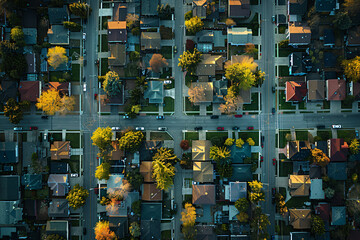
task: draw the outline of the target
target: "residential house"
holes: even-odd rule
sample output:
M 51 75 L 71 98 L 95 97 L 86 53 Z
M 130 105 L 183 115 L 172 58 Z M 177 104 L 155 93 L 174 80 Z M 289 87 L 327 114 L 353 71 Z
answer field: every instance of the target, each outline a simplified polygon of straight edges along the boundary
M 346 207 L 344 206 L 332 206 L 331 209 L 331 225 L 335 226 L 339 226 L 347 224 L 346 223 L 347 218 L 346 213 Z
M 323 62 L 324 64 L 324 68 L 336 68 L 337 66 L 337 56 L 331 52 L 324 52 L 324 57 L 323 55 L 324 59 Z
M 322 175 L 321 167 L 315 164 L 311 164 L 310 167 L 309 171 L 309 175 L 310 179 L 321 179 Z
M 19 161 L 18 150 L 18 144 L 15 142 L 0 142 L 0 162 L 1 164 L 5 164 L 9 163 L 9 164 L 13 163 L 17 163 Z
M 155 17 L 146 17 L 142 16 L 140 19 L 140 28 L 141 30 L 145 30 L 151 28 L 159 28 L 160 24 L 160 18 Z
M 162 104 L 164 100 L 164 82 L 162 81 L 149 81 L 148 84 L 148 86 L 144 93 L 144 98 L 149 100 L 149 104 L 150 103 Z
M 329 223 L 330 213 L 330 204 L 328 203 L 324 203 L 320 202 L 315 208 L 315 214 L 317 215 L 327 224 Z
M 127 39 L 126 21 L 109 21 L 108 24 L 108 42 L 109 44 L 116 43 L 126 43 Z
M 69 183 L 69 178 L 68 174 L 50 174 L 48 180 L 48 186 L 52 191 L 52 195 L 55 196 L 65 196 L 69 191 L 70 186 Z
M 124 3 L 114 2 L 113 11 L 113 16 L 112 14 L 113 21 L 126 21 L 127 11 L 127 5 Z
M 5 104 L 11 98 L 15 99 L 15 100 L 19 97 L 17 96 L 18 90 L 18 82 L 16 81 L 11 80 L 7 79 L 2 79 L 0 82 L 0 103 Z
M 295 160 L 299 161 L 306 160 L 310 155 L 311 151 L 311 147 L 309 142 L 307 141 L 300 141 L 296 140 L 298 141 L 292 141 L 288 142 L 285 149 L 286 149 L 286 157 L 290 160 Z
M 307 83 L 307 87 L 308 91 L 307 100 L 310 101 L 321 101 L 325 99 L 325 81 L 323 80 L 308 80 Z
M 54 141 L 54 142 L 51 146 L 50 150 L 51 154 L 51 160 L 55 160 L 70 159 L 71 151 L 70 141 Z
M 286 83 L 286 102 L 301 102 L 305 100 L 307 93 L 306 82 L 288 81 Z
M 345 139 L 336 138 L 338 139 L 331 139 L 327 140 L 328 146 L 328 155 L 330 159 L 331 162 L 344 162 L 347 160 L 348 150 L 349 149 L 348 144 L 343 140 Z
M 243 46 L 247 44 L 252 42 L 252 30 L 245 27 L 235 27 L 231 28 L 228 28 L 227 30 L 227 34 L 228 44 L 230 45 L 239 46 Z
M 141 3 L 141 15 L 144 16 L 156 16 L 158 15 L 157 8 L 158 4 L 159 6 L 159 0 L 142 0 Z
M 111 67 L 125 66 L 126 62 L 126 45 L 122 44 L 109 44 L 110 55 L 108 58 L 108 65 Z
M 53 174 L 65 174 L 69 173 L 69 164 L 64 162 L 51 161 L 50 164 L 50 173 Z
M 24 28 L 26 27 L 23 28 L 24 38 L 26 45 L 35 45 L 37 42 L 37 28 Z
M 124 238 L 128 233 L 129 226 L 127 217 L 115 217 L 111 216 L 113 217 L 109 217 L 109 225 L 110 231 L 111 231 L 115 232 L 116 236 L 120 238 Z
M 40 174 L 24 174 L 22 177 L 22 185 L 26 186 L 25 187 L 25 190 L 38 190 L 42 189 L 42 175 Z
M 69 13 L 67 9 L 67 6 L 63 6 L 62 8 L 48 8 L 49 23 L 52 25 L 54 24 L 57 25 L 62 25 L 64 21 L 69 21 Z
M 319 141 L 315 142 L 315 147 L 319 149 L 326 154 L 328 153 L 328 146 L 327 141 Z
M 302 16 L 304 16 L 307 11 L 307 0 L 288 0 L 288 9 L 287 13 L 289 17 L 289 22 L 297 22 L 301 21 Z
M 358 26 L 356 26 L 349 29 L 347 35 L 346 46 L 351 47 L 356 47 L 360 46 L 360 25 Z
M 160 32 L 141 32 L 141 41 L 140 39 L 141 45 L 141 50 L 145 51 L 146 50 L 160 50 L 161 46 L 161 39 Z
M 323 13 L 330 13 L 330 15 L 334 15 L 335 13 L 336 6 L 337 2 L 336 0 L 316 0 L 315 3 L 315 8 L 316 12 Z
M 144 182 L 155 182 L 155 181 L 152 177 L 153 166 L 152 165 L 152 161 L 142 161 L 140 167 L 140 173 L 143 177 L 144 178 Z
M 49 204 L 48 212 L 48 216 L 51 218 L 66 218 L 70 216 L 70 212 L 68 200 L 61 198 L 53 198 L 51 202 Z
M 232 164 L 233 168 L 233 173 L 229 180 L 230 181 L 237 182 L 235 181 L 244 182 L 248 182 L 252 181 L 253 178 L 251 168 L 252 168 L 252 164 Z
M 191 84 L 191 88 L 189 89 L 193 89 L 197 88 L 202 89 L 204 90 L 204 94 L 201 96 L 197 96 L 196 95 L 194 104 L 196 105 L 205 104 L 210 104 L 213 100 L 213 83 L 211 82 L 192 82 Z
M 325 198 L 325 194 L 323 188 L 323 183 L 322 179 L 311 179 L 310 190 L 310 199 L 317 199 L 315 200 L 323 199 Z
M 345 100 L 346 96 L 346 81 L 343 79 L 330 79 L 326 80 L 327 95 L 326 99 L 329 101 L 336 101 Z
M 141 212 L 141 226 L 140 224 L 141 232 L 141 239 L 148 240 L 157 239 L 161 239 L 161 229 L 160 224 L 161 226 L 162 210 L 162 203 L 142 203 Z
M 45 83 L 43 88 L 43 92 L 45 92 L 51 89 L 58 91 L 61 96 L 71 96 L 71 82 L 47 82 L 49 83 Z
M 350 90 L 349 95 L 354 96 L 355 100 L 359 100 L 360 98 L 360 83 L 358 82 L 351 81 L 349 84 L 349 88 Z
M 144 141 L 144 142 L 140 148 L 139 155 L 140 153 L 140 160 L 143 161 L 152 161 L 152 158 L 156 150 L 162 147 L 163 141 L 155 140 L 146 140 L 148 141 Z
M 237 144 L 233 144 L 233 145 L 229 147 L 229 149 L 231 152 L 230 158 L 231 162 L 231 163 L 236 164 L 244 163 L 244 159 L 247 158 L 251 158 L 251 147 L 247 142 L 243 144 L 244 145 L 240 148 L 235 145 Z
M 311 237 L 310 232 L 290 232 L 290 240 L 302 240 L 311 239 Z
M 289 183 L 290 195 L 294 197 L 299 196 L 309 196 L 310 185 L 311 183 L 309 175 L 289 175 Z
M 201 19 L 202 19 L 206 18 L 207 14 L 206 12 L 207 8 L 207 0 L 194 0 L 192 3 L 192 9 L 193 17 L 197 16 L 198 17 Z
M 196 32 L 197 44 L 197 48 L 200 52 L 207 53 L 213 51 L 214 37 L 214 31 L 210 30 L 203 30 L 197 33 Z
M 49 39 L 49 43 L 52 45 L 69 45 L 69 40 L 70 42 L 69 35 L 69 29 L 67 29 L 62 25 L 51 25 L 51 28 L 49 28 L 47 34 Z
M 212 145 L 210 140 L 195 140 L 193 141 L 192 142 L 192 159 L 194 162 L 199 161 L 205 161 L 210 160 L 210 149 Z
M 124 156 L 124 151 L 119 148 L 119 144 L 118 141 L 112 141 L 111 144 L 113 148 L 113 151 L 111 153 L 110 160 L 122 160 L 122 159 L 125 155 Z
M 327 176 L 332 179 L 339 181 L 343 181 L 347 180 L 347 163 L 345 162 L 330 162 L 327 166 Z
M 46 73 L 48 72 L 48 68 L 47 55 L 48 51 L 47 48 L 43 48 L 41 49 L 40 58 L 40 72 L 42 73 Z
M 213 96 L 213 103 L 219 103 L 217 104 L 225 103 L 224 96 L 228 95 L 227 94 L 227 87 L 228 81 L 226 80 L 218 80 L 213 82 L 213 91 L 214 89 Z
M 294 22 L 296 23 L 291 23 L 289 22 L 287 37 L 289 40 L 289 45 L 292 46 L 304 46 L 310 44 L 311 40 L 311 30 L 309 26 L 308 26 L 304 23 Z
M 218 240 L 217 235 L 214 230 L 214 228 L 213 226 L 203 225 L 197 225 L 195 226 L 196 232 L 196 239 L 207 240 Z
M 333 29 L 329 28 L 330 29 L 324 29 L 323 33 L 324 47 L 334 47 L 335 45 L 335 38 Z
M 225 70 L 224 69 L 223 62 L 224 64 L 224 58 L 220 55 L 203 54 L 201 58 L 201 62 L 198 65 L 196 69 L 196 75 L 199 76 L 205 76 L 209 77 L 211 76 L 215 76 L 216 72 L 221 71 Z
M 192 203 L 198 205 L 215 205 L 215 185 L 197 185 L 193 184 L 192 187 Z
M 230 182 L 229 185 L 229 201 L 231 202 L 235 202 L 240 198 L 247 198 L 247 183 L 245 182 Z
M 193 162 L 193 180 L 196 182 L 202 182 L 200 183 L 209 182 L 213 182 L 214 180 L 213 174 L 214 170 L 213 164 L 211 162 L 207 162 L 201 161 L 203 162 Z
M 156 183 L 144 183 L 142 186 L 142 200 L 145 201 L 162 201 L 162 190 L 158 189 Z
M 294 52 L 289 55 L 289 75 L 294 76 L 301 76 L 305 75 L 309 72 L 311 71 L 312 67 L 311 63 L 311 59 L 304 53 L 300 52 Z
M 290 217 L 290 218 L 289 224 L 295 229 L 310 229 L 311 227 L 311 210 L 309 209 L 289 209 Z
M 124 175 L 120 174 L 110 174 L 109 179 L 107 181 L 107 194 L 113 194 L 119 192 L 123 187 L 123 183 Z
M 216 51 L 225 52 L 226 50 L 226 46 L 225 42 L 227 41 L 227 33 L 223 34 L 223 31 L 216 30 L 212 32 L 214 33 L 214 39 L 213 46 Z
M 40 97 L 41 93 L 41 82 L 39 81 L 20 81 L 19 89 L 20 97 L 20 101 L 24 101 L 37 102 L 37 99 Z
M 63 237 L 67 240 L 69 240 L 69 225 L 67 220 L 49 220 L 51 221 L 47 221 L 46 228 L 46 233 L 50 235 L 51 234 L 57 234 Z
M 0 195 L 0 202 L 3 201 L 15 201 L 19 200 L 21 195 L 20 190 L 20 176 L 16 175 L 1 175 L 0 178 L 0 186 L 2 186 L 2 192 Z
M 231 18 L 246 18 L 250 17 L 251 12 L 250 9 L 250 0 L 229 0 L 228 3 L 228 17 Z
M 16 201 L 0 201 L 0 210 L 2 213 L 0 216 L 0 225 L 12 225 L 17 224 L 23 220 L 23 209 L 20 204 L 20 201 L 18 200 Z

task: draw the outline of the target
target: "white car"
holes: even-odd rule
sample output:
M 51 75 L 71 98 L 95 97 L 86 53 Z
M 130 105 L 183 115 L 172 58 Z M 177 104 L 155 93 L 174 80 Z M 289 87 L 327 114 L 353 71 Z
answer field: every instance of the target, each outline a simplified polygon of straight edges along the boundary
M 114 131 L 116 131 L 120 130 L 120 127 L 112 127 L 111 129 Z
M 86 33 L 83 33 L 83 39 L 86 40 Z
M 146 129 L 143 127 L 136 127 L 135 130 L 138 131 L 144 131 Z
M 158 131 L 167 131 L 167 127 L 158 127 Z
M 166 80 L 165 79 L 164 84 L 171 84 L 173 82 L 170 80 Z
M 336 125 L 332 125 L 332 128 L 335 129 L 340 129 L 343 127 L 341 125 L 337 124 Z
M 86 92 L 86 88 L 87 84 L 85 82 L 83 85 L 83 91 Z
M 14 127 L 14 129 L 12 130 L 17 131 L 21 131 L 22 129 L 22 127 Z

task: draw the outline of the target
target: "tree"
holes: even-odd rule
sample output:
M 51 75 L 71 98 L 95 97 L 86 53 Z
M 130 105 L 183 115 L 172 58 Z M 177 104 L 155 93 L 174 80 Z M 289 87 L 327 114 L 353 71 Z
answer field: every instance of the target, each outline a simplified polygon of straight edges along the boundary
M 289 44 L 289 39 L 286 39 L 279 42 L 279 47 L 282 48 L 287 48 Z
M 105 79 L 105 80 L 103 83 L 103 88 L 105 92 L 106 92 L 108 96 L 115 96 L 121 94 L 121 88 L 122 84 L 117 73 L 114 71 L 110 71 L 106 74 Z
M 112 231 L 110 231 L 109 222 L 107 221 L 101 221 L 97 222 L 95 227 L 94 229 L 95 235 L 95 239 L 98 240 L 115 240 L 117 239 L 116 234 Z
M 262 211 L 260 207 L 256 207 L 254 211 L 253 216 L 250 223 L 251 230 L 253 234 L 257 236 L 257 239 L 267 239 L 268 237 L 267 228 L 270 223 L 269 219 L 267 215 L 262 213 Z
M 113 135 L 112 131 L 110 127 L 103 128 L 99 127 L 94 131 L 92 136 L 91 139 L 93 141 L 93 145 L 97 146 L 101 151 L 103 151 L 109 148 L 111 143 L 111 140 Z
M 152 71 L 157 73 L 161 72 L 162 68 L 163 68 L 169 65 L 168 64 L 167 60 L 163 57 L 163 55 L 155 53 L 155 54 L 152 55 L 152 57 L 149 62 L 150 68 Z
M 354 184 L 357 183 L 358 179 L 358 174 L 357 173 L 353 173 L 351 177 L 352 180 Z
M 82 18 L 83 19 L 87 19 L 90 14 L 91 14 L 92 10 L 90 6 L 87 3 L 83 2 L 79 2 L 75 3 L 69 4 L 69 9 L 71 13 Z
M 229 27 L 231 27 L 237 24 L 235 22 L 233 19 L 229 18 L 227 20 L 226 18 L 225 24 Z
M 189 141 L 187 140 L 182 140 L 180 144 L 180 147 L 184 150 L 188 150 L 190 147 Z
M 103 196 L 100 201 L 100 203 L 102 206 L 106 206 L 106 205 L 110 204 L 111 200 L 110 198 Z
M 191 10 L 187 12 L 186 12 L 184 16 L 185 20 L 190 20 L 191 19 L 193 15 L 192 10 Z
M 187 30 L 190 35 L 194 35 L 198 32 L 201 31 L 204 25 L 204 24 L 201 19 L 197 16 L 195 16 L 190 19 L 185 21 L 185 26 Z
M 128 15 L 127 13 L 126 20 L 126 26 L 131 30 L 139 26 L 139 17 L 138 15 L 129 13 Z
M 74 110 L 75 103 L 75 99 L 74 96 L 69 96 L 63 95 L 60 100 L 61 104 L 60 108 L 58 112 L 61 114 L 65 114 L 69 112 Z
M 138 201 L 134 201 L 131 206 L 131 207 L 132 210 L 135 214 L 140 216 L 141 212 L 141 200 L 136 200 Z
M 80 24 L 74 22 L 68 21 L 64 21 L 63 24 L 63 26 L 73 32 L 77 32 L 81 31 L 82 27 Z
M 230 157 L 231 152 L 225 147 L 212 146 L 210 149 L 209 157 L 213 160 L 217 162 L 221 160 L 221 159 L 225 159 Z
M 234 144 L 235 140 L 236 139 L 228 138 L 226 139 L 224 144 L 227 146 L 232 146 Z
M 249 195 L 250 201 L 256 203 L 256 204 L 260 201 L 265 201 L 265 195 L 262 189 L 263 187 L 263 183 L 261 182 L 256 181 L 258 180 L 254 180 L 251 182 L 249 182 L 249 185 L 251 190 Z
M 324 189 L 324 191 L 326 198 L 331 199 L 333 198 L 335 194 L 335 190 L 329 187 L 328 187 Z
M 235 143 L 237 147 L 241 148 L 244 144 L 245 142 L 240 138 L 238 139 L 237 139 Z
M 189 94 L 188 100 L 193 103 L 197 103 L 202 102 L 206 100 L 206 96 L 205 89 L 202 85 L 198 85 L 194 86 L 192 85 L 188 90 L 188 96 Z
M 130 51 L 129 57 L 131 62 L 137 62 L 140 58 L 140 53 L 137 51 L 132 51 L 131 53 Z
M 5 40 L 0 42 L 0 51 L 2 60 L 0 66 L 1 71 L 5 72 L 8 75 L 13 78 L 18 80 L 19 79 L 26 73 L 27 67 L 27 63 L 24 54 L 22 53 L 22 49 L 21 49 L 14 43 L 8 42 L 10 41 Z
M 227 67 L 225 73 L 225 77 L 230 80 L 230 81 L 241 89 L 248 89 L 250 88 L 254 85 L 256 81 L 256 77 L 254 73 L 255 69 L 253 72 L 247 65 L 243 63 L 236 63 Z
M 279 193 L 276 193 L 275 198 L 276 202 L 276 206 L 277 210 L 281 215 L 285 215 L 288 211 L 287 207 L 285 206 L 286 202 L 285 204 L 285 199 L 283 195 Z
M 158 15 L 161 20 L 170 20 L 171 18 L 171 12 L 172 14 L 171 7 L 170 8 L 169 4 L 163 5 L 165 4 L 160 4 L 162 5 L 158 5 L 157 8 Z
M 157 184 L 157 188 L 161 190 L 166 190 L 171 186 L 173 185 L 173 178 L 175 174 L 175 168 L 170 162 L 166 163 L 164 159 L 162 158 L 153 158 L 152 167 L 153 165 L 153 172 L 152 176 L 155 180 Z
M 230 178 L 232 176 L 233 172 L 233 168 L 231 162 L 227 159 L 223 159 L 225 160 L 219 161 L 217 162 L 216 166 L 216 170 L 219 174 L 221 179 L 222 178 Z
M 89 195 L 89 191 L 85 189 L 81 186 L 78 184 L 76 184 L 70 191 L 67 197 L 65 198 L 68 200 L 69 204 L 69 206 L 75 209 L 76 209 L 84 205 L 85 204 L 85 200 Z
M 344 69 L 344 72 L 347 78 L 352 81 L 359 81 L 360 79 L 360 56 L 356 56 L 355 58 L 348 60 L 343 60 L 341 64 Z
M 324 222 L 322 218 L 316 215 L 312 215 L 311 218 L 311 231 L 317 235 L 321 235 L 324 234 L 325 230 L 325 226 Z
M 359 140 L 357 140 L 356 138 L 352 140 L 349 146 L 349 149 L 352 154 L 357 154 L 359 153 L 359 149 L 360 145 Z
M 256 181 L 258 180 L 254 180 L 251 182 L 249 182 L 249 186 L 250 186 L 252 192 L 259 192 L 261 191 L 263 187 L 263 183 L 261 182 Z
M 49 234 L 51 235 L 47 235 L 45 239 L 46 240 L 67 240 L 65 238 L 57 234 Z
M 251 57 L 255 58 L 255 56 L 256 58 L 258 54 L 258 50 L 253 43 L 247 43 L 245 46 L 245 53 Z
M 42 92 L 41 96 L 37 100 L 36 106 L 39 110 L 40 109 L 49 115 L 53 115 L 61 109 L 62 105 L 60 96 L 58 91 L 54 89 L 49 89 L 48 91 L 44 92 Z
M 346 30 L 350 28 L 352 24 L 351 18 L 350 17 L 348 13 L 349 12 L 343 12 L 341 11 L 336 13 L 334 23 L 336 27 L 342 30 Z
M 252 138 L 248 138 L 246 141 L 250 146 L 254 146 L 255 144 L 254 140 Z
M 97 166 L 96 172 L 95 173 L 95 177 L 100 180 L 108 180 L 110 176 L 110 164 L 106 162 L 103 162 L 101 165 Z
M 182 71 L 188 71 L 191 73 L 195 72 L 197 66 L 199 62 L 200 64 L 202 54 L 195 48 L 194 49 L 192 52 L 188 51 L 185 52 L 180 56 L 178 66 L 181 67 Z
M 140 237 L 141 233 L 140 227 L 138 223 L 137 222 L 133 222 L 130 224 L 129 231 L 131 236 L 135 238 Z
M 185 203 L 185 207 L 181 213 L 181 220 L 184 228 L 185 227 L 190 227 L 195 225 L 196 217 L 196 210 L 194 206 L 190 203 Z
M 27 101 L 19 102 L 20 103 L 16 102 L 13 98 L 10 98 L 4 107 L 4 116 L 9 117 L 9 121 L 14 124 L 18 124 L 23 118 L 23 111 L 27 110 L 29 108 L 30 104 L 31 103 Z
M 248 214 L 245 212 L 241 212 L 235 216 L 237 217 L 237 218 L 239 222 L 243 223 L 248 222 L 249 218 Z
M 68 57 L 66 56 L 66 52 L 65 48 L 57 46 L 50 48 L 48 50 L 47 58 L 48 56 L 48 61 L 49 65 L 53 67 L 54 69 L 58 68 L 61 64 L 68 62 Z
M 220 105 L 219 110 L 223 113 L 230 114 L 237 111 L 237 110 L 244 101 L 243 100 L 239 95 L 239 89 L 237 86 L 233 85 L 228 88 L 228 90 L 227 95 L 224 97 L 225 103 Z
M 153 157 L 153 160 L 158 159 L 162 159 L 167 163 L 169 163 L 173 165 L 174 166 L 179 160 L 172 149 L 162 147 L 158 149 L 157 150 Z
M 315 148 L 311 150 L 312 158 L 314 163 L 322 167 L 325 167 L 328 163 L 329 165 L 330 160 L 320 149 L 316 148 Z
M 182 231 L 184 238 L 184 239 L 189 240 L 194 240 L 195 237 L 197 233 L 197 231 L 194 226 L 190 226 L 192 227 L 184 227 L 183 226 Z
M 17 44 L 21 46 L 25 45 L 24 37 L 24 33 L 21 27 L 19 26 L 17 26 L 13 28 L 12 27 L 10 35 L 12 40 Z
M 127 131 L 119 140 L 119 148 L 122 150 L 126 150 L 132 152 L 136 152 L 139 148 L 143 140 L 144 136 L 144 134 L 140 131 Z
M 180 162 L 181 167 L 187 169 L 192 169 L 192 153 L 190 152 L 186 153 L 183 153 L 182 158 Z
M 126 176 L 127 181 L 129 182 L 134 189 L 139 190 L 140 190 L 141 186 L 143 182 L 143 177 L 140 173 L 139 168 L 137 168 L 127 171 Z
M 352 20 L 356 26 L 359 22 L 360 24 L 360 17 L 358 13 L 360 12 L 360 2 L 356 0 L 345 0 L 343 6 L 344 6 L 344 10 L 349 13 L 350 17 L 351 15 Z
M 240 198 L 235 202 L 235 206 L 239 212 L 246 212 L 248 209 L 250 205 L 249 206 L 249 201 L 245 198 Z

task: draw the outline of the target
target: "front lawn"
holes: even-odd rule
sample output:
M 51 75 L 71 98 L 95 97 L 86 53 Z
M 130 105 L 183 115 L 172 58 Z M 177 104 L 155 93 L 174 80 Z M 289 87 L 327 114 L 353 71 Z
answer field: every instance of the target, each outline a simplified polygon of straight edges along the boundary
M 71 148 L 80 148 L 80 134 L 78 133 L 67 133 L 66 136 L 66 141 L 70 141 L 70 144 Z
M 255 144 L 255 146 L 258 146 L 259 144 L 259 132 L 255 131 L 249 131 L 247 132 L 238 132 L 239 139 L 240 138 L 242 138 L 245 142 L 248 138 L 252 138 L 254 140 Z
M 79 163 L 80 156 L 78 155 L 72 155 L 70 158 L 70 159 L 69 163 L 70 167 L 72 173 L 79 173 L 80 171 L 80 161 Z
M 166 231 L 162 231 L 161 234 L 161 240 L 171 240 L 171 230 L 164 230 Z
M 258 94 L 260 93 L 252 93 L 251 98 L 251 104 L 244 104 L 243 106 L 243 110 L 256 110 L 260 109 L 257 107 L 259 106 L 258 103 Z
M 62 141 L 62 134 L 60 133 L 51 133 L 52 140 L 55 141 Z
M 288 202 L 287 200 L 286 205 L 288 209 L 295 208 L 303 208 L 305 206 L 304 203 L 304 202 L 308 202 L 310 201 L 309 196 L 303 196 L 305 197 L 298 196 L 296 197 L 292 197 Z
M 299 140 L 308 141 L 308 131 L 298 131 L 297 129 L 296 134 L 296 140 Z
M 283 148 L 285 147 L 287 142 L 286 137 L 287 134 L 290 134 L 290 131 L 288 130 L 279 130 L 279 148 Z
M 282 77 L 289 76 L 289 67 L 287 66 L 279 66 L 279 77 Z
M 321 138 L 322 141 L 325 141 L 332 138 L 332 134 L 331 130 L 318 130 L 317 132 L 317 136 Z
M 165 97 L 164 100 L 164 105 L 165 103 L 164 109 L 163 107 L 164 112 L 173 112 L 174 110 L 174 99 L 170 97 Z
M 79 82 L 80 80 L 80 64 L 72 64 L 71 77 L 71 81 Z
M 101 58 L 101 76 L 104 76 L 108 71 L 108 59 L 106 58 Z
M 108 38 L 107 34 L 103 34 L 105 35 L 101 35 L 101 52 L 108 52 Z
M 337 130 L 337 131 L 338 138 L 342 138 L 347 142 L 348 142 L 349 145 L 351 141 L 351 140 L 355 138 L 355 131 L 353 130 Z
M 173 140 L 173 138 L 166 132 L 150 132 L 150 139 L 153 140 Z
M 288 175 L 293 173 L 293 162 L 289 161 L 284 161 L 280 160 L 279 163 L 280 164 L 279 167 L 279 172 L 280 170 L 279 175 L 281 177 L 288 177 Z
M 160 53 L 162 54 L 165 59 L 172 59 L 172 47 L 170 46 L 163 46 L 162 48 L 161 46 Z
M 280 221 L 279 220 L 278 225 L 275 226 L 275 229 L 278 229 L 277 233 L 279 234 L 277 235 L 284 236 L 289 236 L 291 231 L 292 233 L 293 231 L 293 227 L 290 225 L 286 225 L 286 222 L 284 221 Z
M 218 131 L 214 132 L 206 132 L 206 139 L 209 140 L 213 139 L 214 138 L 227 138 L 228 136 L 228 132 L 226 131 Z
M 194 105 L 193 103 L 189 101 L 188 97 L 185 97 L 185 111 L 199 111 L 199 106 Z
M 190 144 L 190 146 L 192 145 L 192 141 L 195 140 L 199 140 L 199 133 L 197 132 L 185 132 L 185 140 L 188 140 Z
M 145 106 L 141 106 L 141 112 L 158 112 L 159 108 L 157 104 L 151 103 L 149 103 Z

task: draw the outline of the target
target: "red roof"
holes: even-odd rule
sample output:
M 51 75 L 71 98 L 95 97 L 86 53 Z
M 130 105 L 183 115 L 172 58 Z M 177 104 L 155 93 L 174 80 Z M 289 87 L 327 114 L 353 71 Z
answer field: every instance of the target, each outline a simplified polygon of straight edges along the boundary
M 43 90 L 44 92 L 51 89 L 54 89 L 58 91 L 63 94 L 68 95 L 69 95 L 69 82 L 61 82 L 63 83 L 57 82 L 50 82 L 46 84 L 45 85 Z
M 20 100 L 23 101 L 37 102 L 37 98 L 41 97 L 40 96 L 40 82 L 38 81 L 21 81 L 20 84 L 19 88 L 20 96 L 21 96 Z
M 348 148 L 348 144 L 343 140 L 345 139 L 336 138 L 338 139 L 329 139 L 328 141 L 329 149 L 329 153 L 330 161 L 341 162 L 345 161 L 347 160 Z
M 330 79 L 326 81 L 327 89 L 327 100 L 345 100 L 346 96 L 346 81 L 343 79 Z
M 352 84 L 352 90 L 351 92 L 353 96 L 354 96 L 356 100 L 359 100 L 360 98 L 360 83 L 358 82 L 351 82 Z
M 316 205 L 315 212 L 316 214 L 324 220 L 322 221 L 329 221 L 330 213 L 330 207 L 328 203 L 319 203 L 317 207 Z
M 287 81 L 286 84 L 286 101 L 296 101 L 298 102 L 303 101 L 303 100 L 307 93 L 306 82 Z

